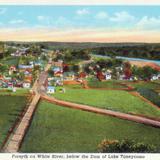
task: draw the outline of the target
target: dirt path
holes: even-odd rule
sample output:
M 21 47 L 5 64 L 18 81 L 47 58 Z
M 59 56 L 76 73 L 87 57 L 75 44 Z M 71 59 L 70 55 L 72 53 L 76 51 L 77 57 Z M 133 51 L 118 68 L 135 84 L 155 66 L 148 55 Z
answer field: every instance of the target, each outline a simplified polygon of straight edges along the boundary
M 105 115 L 110 116 L 111 116 L 127 120 L 136 122 L 141 123 L 147 125 L 153 126 L 159 128 L 160 128 L 160 121 L 158 121 L 151 119 L 139 116 L 133 115 L 128 114 L 114 111 L 98 108 L 86 105 L 84 105 L 68 102 L 60 100 L 58 100 L 52 97 L 46 96 L 41 96 L 41 98 L 48 101 L 48 102 L 63 106 L 76 109 L 92 112 Z

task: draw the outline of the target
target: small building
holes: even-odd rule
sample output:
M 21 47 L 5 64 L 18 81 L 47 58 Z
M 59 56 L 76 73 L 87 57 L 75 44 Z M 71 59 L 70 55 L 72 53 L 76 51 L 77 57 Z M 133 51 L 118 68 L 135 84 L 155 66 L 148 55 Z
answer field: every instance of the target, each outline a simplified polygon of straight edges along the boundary
M 32 65 L 19 65 L 18 67 L 20 71 L 31 70 L 32 70 L 34 66 Z
M 110 80 L 112 77 L 111 73 L 106 73 L 105 75 L 105 79 L 108 80 Z
M 152 81 L 160 79 L 160 74 L 156 75 L 153 75 L 151 78 Z
M 63 75 L 63 73 L 62 68 L 58 67 L 53 67 L 52 70 L 53 72 L 55 77 L 62 77 Z
M 55 87 L 51 86 L 48 86 L 47 88 L 47 92 L 48 94 L 52 94 L 55 93 Z
M 31 86 L 31 82 L 29 81 L 24 81 L 23 84 L 23 88 L 30 88 Z
M 79 74 L 79 78 L 86 78 L 87 76 L 88 75 L 84 72 L 80 72 Z

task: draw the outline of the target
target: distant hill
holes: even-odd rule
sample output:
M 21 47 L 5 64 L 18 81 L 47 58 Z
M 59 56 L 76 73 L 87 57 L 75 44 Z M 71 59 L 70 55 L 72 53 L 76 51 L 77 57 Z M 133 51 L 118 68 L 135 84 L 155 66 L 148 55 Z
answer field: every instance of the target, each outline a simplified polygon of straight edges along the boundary
M 91 48 L 108 47 L 114 47 L 131 46 L 137 46 L 150 45 L 153 43 L 105 43 L 89 42 L 17 42 L 11 41 L 9 42 L 10 41 L 4 43 L 11 45 L 12 44 L 18 45 L 27 44 L 35 44 L 44 45 L 49 47 L 60 48 L 78 48 L 80 49 Z M 156 42 L 155 45 L 157 45 Z M 160 43 L 159 44 L 160 46 Z
M 101 55 L 114 56 L 122 56 L 127 57 L 142 58 L 156 60 L 160 60 L 160 43 L 105 43 L 87 42 L 80 43 L 76 42 L 3 42 L 9 45 L 18 46 L 23 46 L 28 47 L 31 45 L 39 45 L 41 48 L 46 49 L 52 49 L 50 50 L 57 49 L 66 49 L 66 48 L 78 50 L 89 50 L 89 53 Z

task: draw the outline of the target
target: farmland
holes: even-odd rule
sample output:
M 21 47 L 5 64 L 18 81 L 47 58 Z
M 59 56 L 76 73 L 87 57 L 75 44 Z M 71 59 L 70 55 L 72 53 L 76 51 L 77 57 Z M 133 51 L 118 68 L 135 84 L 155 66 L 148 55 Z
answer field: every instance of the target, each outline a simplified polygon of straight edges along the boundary
M 160 140 L 160 131 L 159 129 L 132 122 L 126 121 L 111 117 L 99 115 L 92 113 L 71 109 L 51 104 L 43 101 L 42 100 L 38 107 L 30 127 L 28 132 L 24 140 L 21 150 L 21 152 L 97 152 L 97 146 L 101 141 L 101 140 L 105 138 L 110 139 L 118 139 L 118 140 L 126 138 L 150 144 L 154 144 L 160 152 L 159 144 Z
M 92 81 L 94 80 L 90 81 L 92 80 L 88 81 L 88 86 L 92 88 L 109 88 L 118 89 L 127 88 L 125 86 L 121 85 L 122 84 L 115 82 L 117 81 L 110 80 L 112 81 L 101 81 L 103 82 L 96 80 Z
M 146 88 L 155 90 L 156 89 L 160 89 L 160 84 L 152 82 L 147 82 L 141 81 L 141 82 L 129 84 L 132 86 L 136 89 L 142 88 Z
M 7 57 L 5 58 L 1 60 L 0 59 L 0 63 L 6 64 L 9 65 L 16 65 L 14 66 L 18 65 L 19 60 L 18 56 L 17 58 L 11 57 Z
M 26 102 L 25 97 L 21 96 L 0 96 L 0 147 L 5 138 L 9 129 L 11 128 L 19 114 L 23 109 L 25 106 Z
M 12 89 L 4 88 L 0 88 L 0 95 L 10 95 L 15 96 L 13 95 L 18 96 L 16 95 L 21 96 L 23 96 L 28 94 L 29 93 L 29 89 L 18 88 L 15 93 L 14 91 L 13 93 Z
M 59 99 L 77 103 L 90 105 L 93 106 L 100 108 L 108 109 L 112 110 L 117 111 L 128 113 L 140 114 L 145 115 L 151 117 L 160 117 L 160 110 L 157 109 L 148 104 L 137 97 L 134 96 L 125 91 L 109 90 L 104 90 L 84 89 L 73 89 L 68 87 L 67 89 L 66 87 L 66 93 L 64 94 L 57 92 L 54 96 Z

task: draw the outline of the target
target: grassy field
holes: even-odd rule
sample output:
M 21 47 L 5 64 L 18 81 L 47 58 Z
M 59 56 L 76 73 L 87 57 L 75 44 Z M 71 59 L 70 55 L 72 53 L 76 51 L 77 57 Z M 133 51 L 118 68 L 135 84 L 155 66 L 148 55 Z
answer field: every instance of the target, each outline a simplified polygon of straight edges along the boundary
M 2 63 L 6 64 L 10 66 L 11 65 L 16 65 L 14 66 L 18 65 L 19 60 L 18 56 L 17 58 L 13 57 L 5 57 L 7 58 L 2 58 L 4 59 L 0 60 L 0 63 Z
M 17 95 L 21 96 L 25 95 L 29 93 L 29 89 L 20 88 L 15 91 L 17 92 L 12 92 L 12 90 L 10 89 L 4 88 L 0 88 L 0 95 L 13 95 L 11 96 L 16 95 L 17 97 Z
M 132 113 L 141 114 L 152 117 L 160 117 L 160 110 L 157 109 L 148 104 L 137 97 L 134 96 L 125 91 L 109 90 L 96 90 L 92 89 L 88 90 L 82 89 L 78 89 L 66 88 L 66 93 L 62 93 L 56 92 L 57 93 L 53 96 L 59 99 L 74 102 L 82 104 L 85 104 L 101 108 L 114 110 L 117 111 L 128 113 Z
M 0 96 L 0 147 L 5 138 L 9 129 L 13 124 L 18 116 L 18 115 L 23 108 L 25 107 L 26 99 L 25 97 L 19 96 Z
M 129 84 L 132 86 L 136 89 L 142 88 L 146 88 L 155 90 L 156 89 L 160 89 L 160 84 L 159 84 L 152 82 L 145 82 L 141 81 L 143 82 L 135 83 Z
M 41 101 L 36 112 L 28 132 L 26 136 L 22 145 L 21 152 L 97 152 L 97 146 L 104 138 L 111 139 L 115 139 L 119 140 L 127 138 L 128 139 L 132 139 L 138 142 L 142 142 L 150 144 L 153 144 L 158 147 L 158 151 L 160 152 L 160 129 L 147 126 L 140 124 L 119 119 L 107 116 L 104 116 L 92 113 L 76 110 L 55 105 L 45 102 Z
M 115 81 L 111 80 L 112 81 L 105 81 L 91 80 L 93 81 L 88 81 L 88 86 L 92 88 L 107 88 L 120 89 L 118 88 L 122 89 L 120 88 L 126 88 L 126 87 L 120 84 Z

